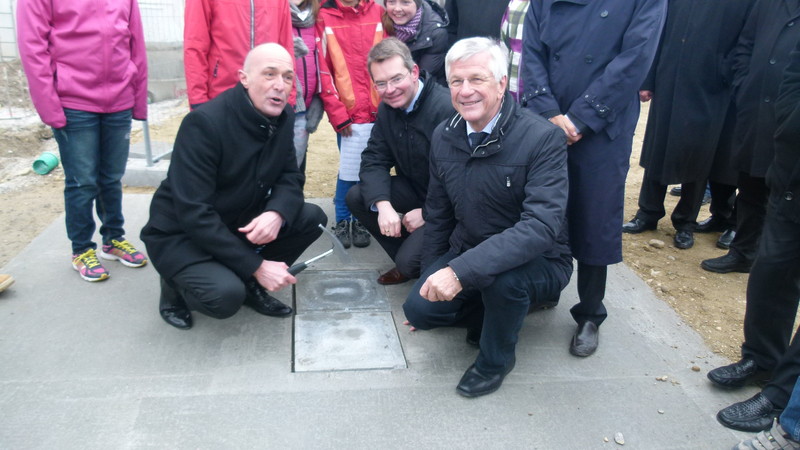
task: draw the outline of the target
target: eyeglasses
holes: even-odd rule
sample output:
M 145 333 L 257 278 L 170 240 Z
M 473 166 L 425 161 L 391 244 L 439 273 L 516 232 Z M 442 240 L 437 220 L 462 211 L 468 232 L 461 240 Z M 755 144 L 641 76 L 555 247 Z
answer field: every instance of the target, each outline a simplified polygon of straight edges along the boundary
M 411 74 L 408 72 L 404 75 L 398 75 L 387 81 L 378 81 L 373 84 L 375 88 L 378 92 L 382 92 L 386 90 L 389 86 L 393 87 L 397 87 L 401 83 Z
M 454 88 L 459 88 L 463 86 L 465 82 L 474 87 L 478 87 L 483 85 L 490 81 L 490 78 L 487 78 L 474 76 L 467 79 L 454 78 L 448 81 L 449 87 Z

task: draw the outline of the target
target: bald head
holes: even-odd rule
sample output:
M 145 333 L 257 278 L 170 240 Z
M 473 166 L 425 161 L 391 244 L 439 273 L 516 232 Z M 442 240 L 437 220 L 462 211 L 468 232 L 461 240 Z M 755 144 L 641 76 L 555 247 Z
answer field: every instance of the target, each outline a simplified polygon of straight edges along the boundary
M 255 47 L 246 56 L 243 67 L 239 72 L 239 78 L 253 104 L 261 113 L 271 117 L 278 117 L 284 109 L 294 81 L 293 61 L 288 51 L 278 44 L 274 43 L 266 43 Z

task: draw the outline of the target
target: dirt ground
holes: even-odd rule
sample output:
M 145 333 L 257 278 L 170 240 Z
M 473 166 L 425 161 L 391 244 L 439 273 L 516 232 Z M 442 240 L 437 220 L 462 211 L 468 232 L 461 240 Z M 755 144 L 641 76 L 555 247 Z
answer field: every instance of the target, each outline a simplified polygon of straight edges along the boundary
M 716 274 L 704 271 L 698 266 L 701 260 L 722 255 L 725 251 L 715 248 L 716 234 L 696 234 L 694 249 L 680 250 L 671 245 L 674 230 L 668 220 L 662 220 L 657 230 L 641 234 L 623 236 L 623 252 L 626 263 L 703 338 L 712 350 L 733 360 L 738 359 L 741 340 L 747 274 Z M 0 197 L 2 201 L 0 211 L 0 268 L 5 265 L 26 247 L 28 243 L 63 212 L 63 173 L 60 166 L 44 177 L 31 171 L 31 163 L 42 149 L 56 149 L 50 130 L 40 123 L 27 102 L 24 84 L 19 83 L 9 88 L 9 84 L 0 89 L 0 110 L 21 107 L 28 113 L 11 112 L 11 118 L 0 115 Z M 311 136 L 307 168 L 306 198 L 333 198 L 338 160 L 334 133 L 328 123 L 323 120 L 318 131 Z M 150 120 L 151 140 L 171 142 L 187 109 L 185 102 L 162 110 L 159 118 Z M 637 166 L 646 113 L 645 107 L 632 156 L 626 194 L 625 219 L 634 215 L 643 171 Z M 135 124 L 132 136 L 133 143 L 141 139 L 141 127 Z M 677 198 L 668 196 L 666 203 L 667 212 L 673 209 Z M 153 192 L 148 188 L 126 188 L 126 192 Z M 699 220 L 708 217 L 708 208 L 704 205 Z M 69 248 L 63 248 L 64 264 L 68 262 Z M 663 242 L 663 246 L 650 244 L 653 239 Z M 137 235 L 139 230 L 127 230 L 130 235 Z

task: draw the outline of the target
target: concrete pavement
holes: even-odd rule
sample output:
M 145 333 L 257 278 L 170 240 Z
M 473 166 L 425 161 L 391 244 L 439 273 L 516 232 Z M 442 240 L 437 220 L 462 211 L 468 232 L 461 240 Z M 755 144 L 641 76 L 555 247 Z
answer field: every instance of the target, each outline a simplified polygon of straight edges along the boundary
M 728 362 L 710 352 L 699 337 L 623 263 L 610 269 L 607 301 L 610 316 L 601 329 L 601 344 L 597 354 L 585 359 L 573 358 L 566 349 L 575 326 L 567 310 L 577 299 L 574 282 L 563 292 L 558 308 L 529 315 L 521 332 L 516 367 L 496 394 L 469 400 L 455 394 L 455 385 L 478 352 L 464 342 L 464 329 L 442 329 L 410 333 L 403 325 L 402 303 L 411 283 L 384 288 L 407 368 L 384 370 L 293 371 L 294 319 L 268 318 L 247 309 L 222 322 L 195 313 L 195 327 L 185 332 L 166 325 L 158 316 L 158 276 L 151 265 L 135 270 L 107 261 L 111 279 L 94 285 L 81 280 L 69 264 L 69 249 L 62 218 L 55 221 L 1 271 L 15 276 L 17 282 L 0 296 L 0 448 L 95 449 L 124 448 L 366 448 L 697 449 L 729 448 L 749 434 L 730 431 L 715 422 L 717 410 L 756 393 L 752 388 L 730 393 L 713 388 L 704 376 L 709 369 Z M 368 249 L 350 249 L 357 263 L 344 267 L 334 258 L 323 259 L 313 270 L 374 270 L 376 276 L 393 265 L 374 242 Z M 125 195 L 124 204 L 129 240 L 144 248 L 137 236 L 147 217 L 150 195 Z M 306 254 L 315 255 L 331 245 L 320 239 Z M 332 218 L 332 203 L 328 200 L 316 200 Z M 293 302 L 292 291 L 284 290 L 277 297 Z M 624 447 L 613 441 L 617 432 L 624 434 Z

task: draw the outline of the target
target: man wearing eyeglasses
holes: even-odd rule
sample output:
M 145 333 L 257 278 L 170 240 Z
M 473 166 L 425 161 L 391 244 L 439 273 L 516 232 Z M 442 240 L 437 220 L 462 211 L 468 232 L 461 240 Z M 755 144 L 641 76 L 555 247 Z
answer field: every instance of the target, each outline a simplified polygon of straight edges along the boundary
M 451 326 L 467 328 L 467 343 L 479 346 L 480 351 L 474 364 L 466 370 L 456 389 L 464 397 L 475 397 L 495 392 L 515 364 L 515 348 L 524 318 L 530 309 L 554 306 L 572 274 L 572 261 L 567 244 L 565 217 L 568 186 L 566 160 L 566 140 L 562 131 L 543 118 L 519 107 L 507 91 L 508 51 L 490 38 L 471 38 L 457 42 L 446 55 L 445 64 L 451 99 L 457 113 L 436 128 L 432 138 L 422 274 L 404 303 L 404 311 L 412 330 Z
M 346 198 L 347 205 L 353 214 L 367 229 L 395 263 L 395 267 L 380 276 L 376 282 L 385 285 L 398 284 L 419 276 L 424 224 L 424 203 L 427 191 L 429 174 L 428 161 L 431 136 L 435 127 L 454 113 L 446 89 L 437 83 L 431 75 L 420 71 L 406 45 L 396 38 L 389 38 L 375 45 L 369 52 L 367 65 L 381 102 L 368 144 L 362 155 L 359 175 L 361 182 L 350 189 Z M 397 175 L 389 174 L 393 167 Z

